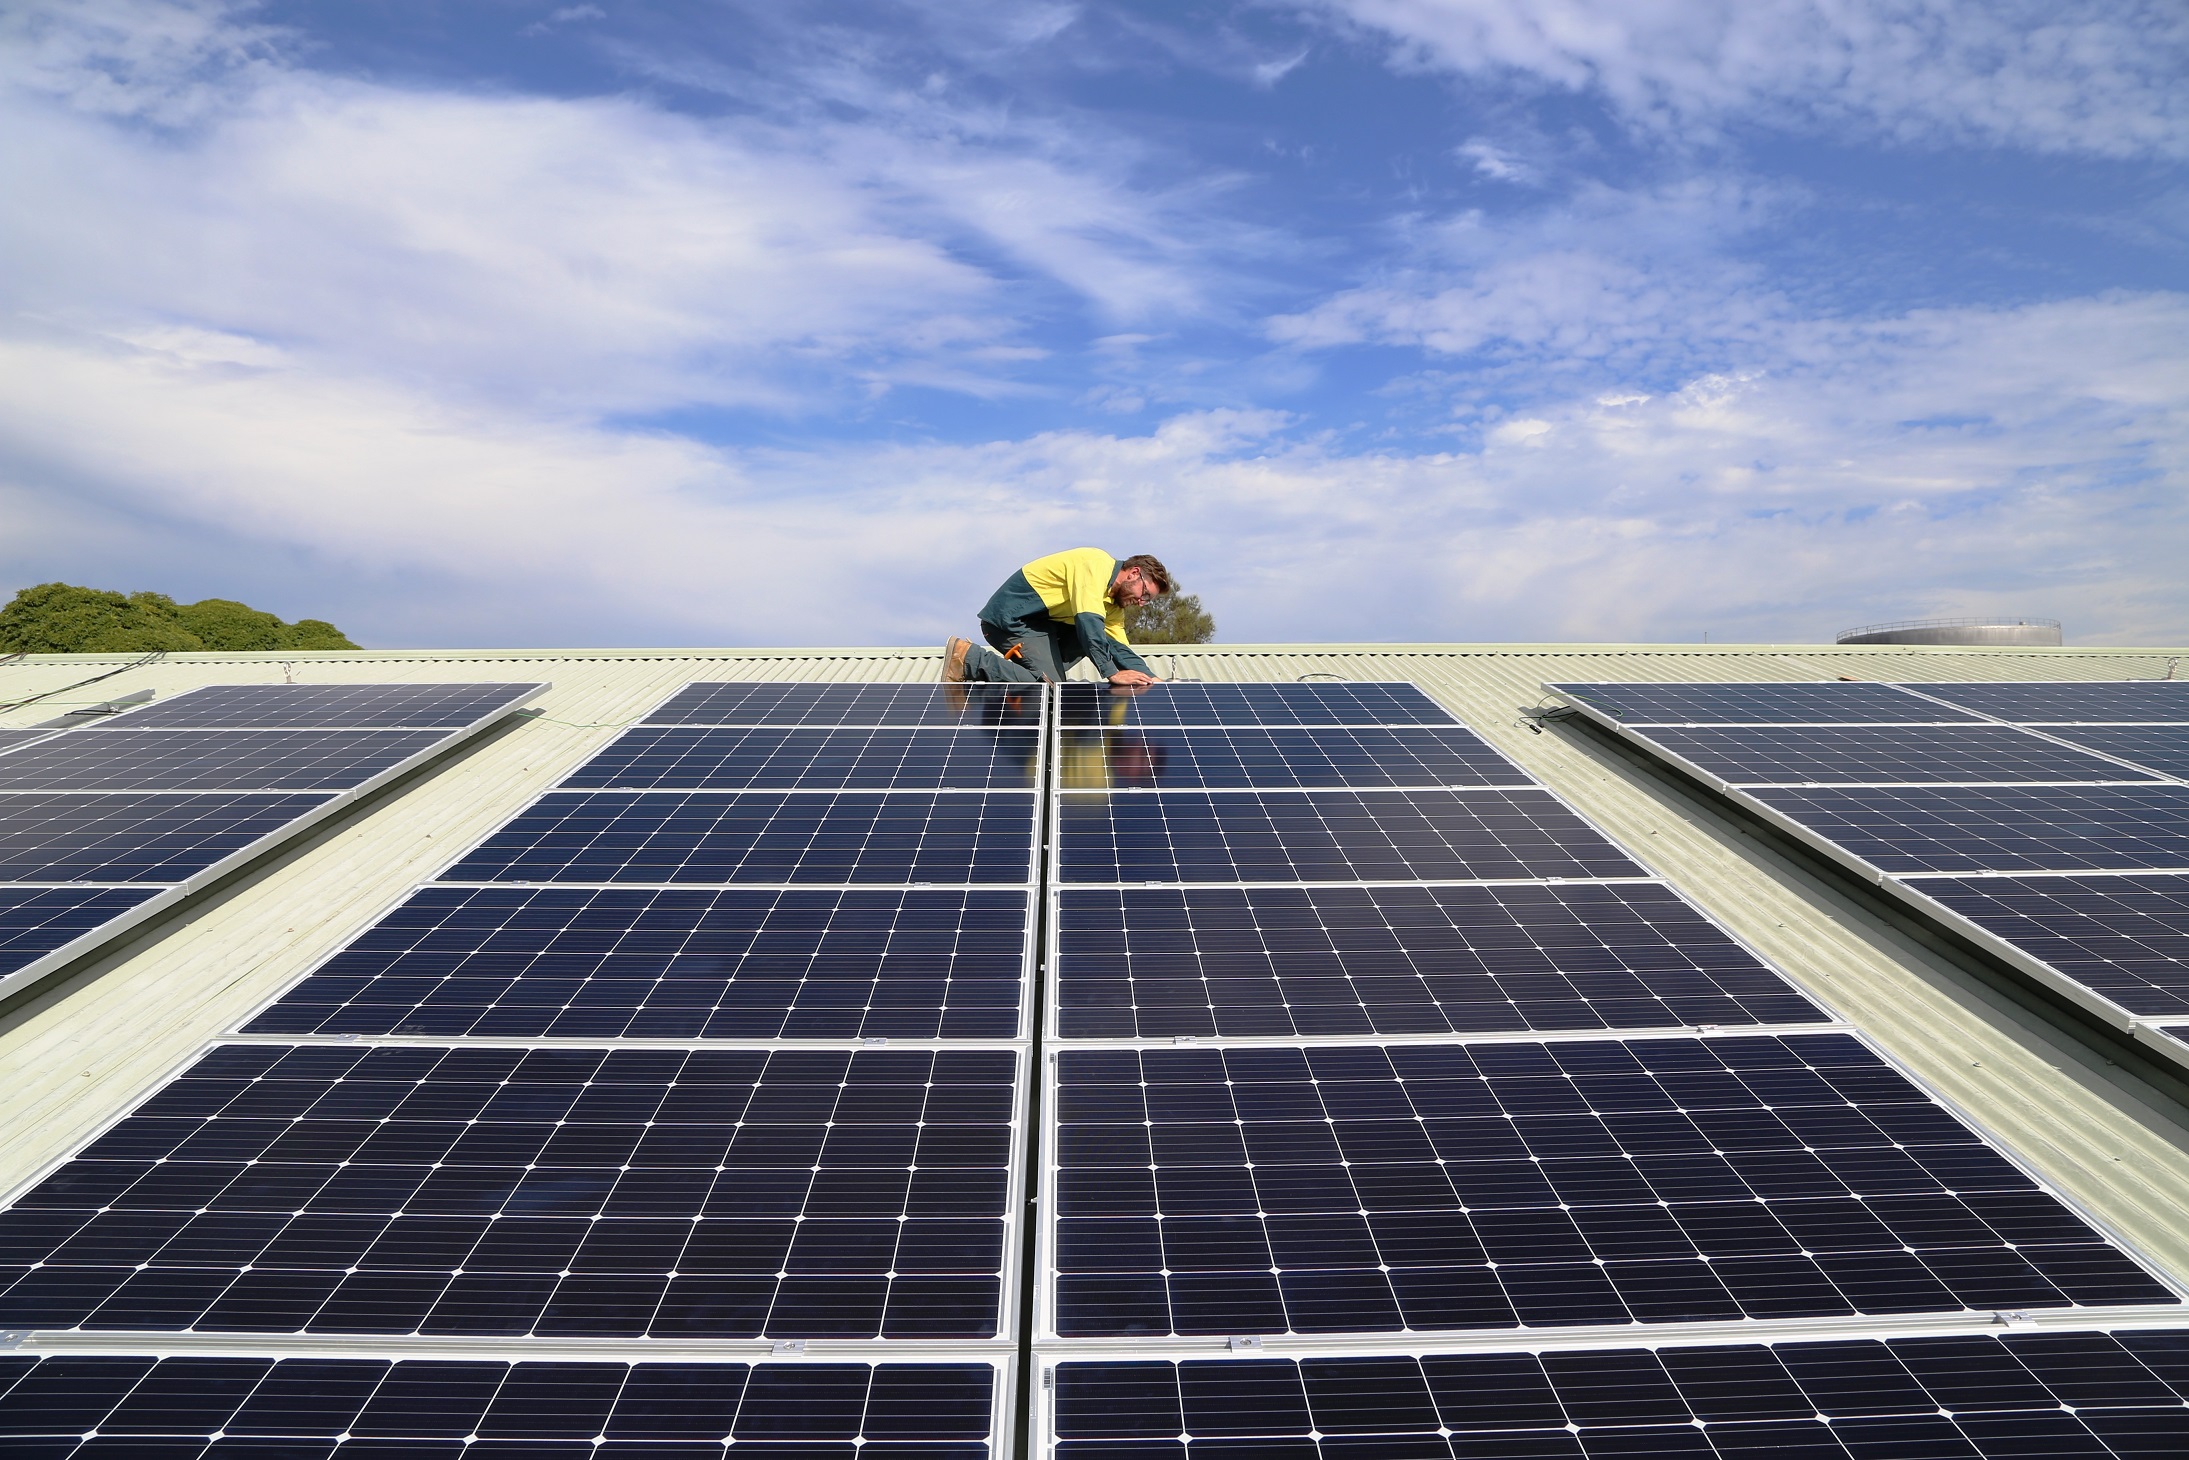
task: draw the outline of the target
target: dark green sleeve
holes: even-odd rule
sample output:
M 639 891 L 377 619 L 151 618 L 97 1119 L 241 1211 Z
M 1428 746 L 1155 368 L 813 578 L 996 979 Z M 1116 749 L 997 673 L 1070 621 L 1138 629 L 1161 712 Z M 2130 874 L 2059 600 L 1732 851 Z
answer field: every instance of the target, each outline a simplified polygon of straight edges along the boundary
M 1082 613 L 1074 621 L 1084 651 L 1097 673 L 1106 679 L 1121 668 L 1151 674 L 1146 664 L 1133 649 L 1110 636 L 1104 616 L 1094 613 Z

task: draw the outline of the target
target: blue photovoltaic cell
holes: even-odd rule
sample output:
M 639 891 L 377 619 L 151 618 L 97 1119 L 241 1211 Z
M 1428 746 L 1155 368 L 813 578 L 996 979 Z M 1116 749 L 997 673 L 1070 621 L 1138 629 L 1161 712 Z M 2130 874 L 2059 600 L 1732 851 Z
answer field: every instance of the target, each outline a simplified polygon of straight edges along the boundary
M 1816 1021 L 1828 1017 L 1668 888 L 1658 882 L 1554 885 L 1069 890 L 1058 896 L 1059 1032 L 1064 1038 L 1376 1034 L 1617 1029 Z
M 1734 785 L 1847 783 L 2114 782 L 2153 779 L 2146 773 L 2061 745 L 2013 727 L 1993 725 L 1916 726 L 1888 725 L 1848 726 L 1653 727 L 1637 733 L 1706 772 Z
M 155 888 L 52 888 L 0 887 L 0 975 L 16 971 L 159 894 Z
M 1464 726 L 1379 727 L 1216 727 L 1149 729 L 1133 726 L 1100 729 L 1066 728 L 1060 732 L 1058 754 L 1060 784 L 1069 789 L 1107 786 L 1142 788 L 1248 788 L 1528 785 L 1532 778 Z
M 0 796 L 0 882 L 179 882 L 242 850 L 331 799 L 322 794 L 175 794 L 19 793 Z
M 1060 853 L 1063 882 L 1276 882 L 1642 876 L 1644 871 L 1546 791 L 1545 790 L 1367 791 L 1065 794 L 1061 799 Z
M 1013 1055 L 1006 1051 L 647 1051 L 229 1046 L 213 1052 L 0 1215 L 0 1326 L 208 1332 L 585 1337 L 987 1338 L 997 1333 L 1015 1104 Z
M 767 1039 L 778 1038 L 1012 1038 L 1017 1036 L 1030 897 L 1026 891 L 745 891 L 458 888 L 428 886 L 251 1021 L 246 1032 L 577 1038 Z
M 1425 1331 L 2176 1303 L 2169 1291 L 1849 1035 L 1821 1034 L 1475 1045 L 1060 1052 L 1057 1057 L 1056 1330 L 1065 1337 Z
M 1150 726 L 1239 725 L 1361 725 L 1456 724 L 1455 718 L 1414 684 L 1401 682 L 1202 683 L 1171 682 L 1130 694 L 1111 692 L 1106 686 L 1072 683 L 1061 686 L 1060 724 L 1067 727 L 1133 724 Z
M 670 789 L 1034 789 L 1039 749 L 1038 729 L 777 728 L 713 729 L 642 727 L 628 731 L 561 782 L 571 788 Z
M 2148 786 L 1816 789 L 1760 788 L 1747 794 L 1883 870 L 1892 873 L 2189 868 L 2189 786 L 2158 782 Z
M 1897 686 L 1876 682 L 1817 682 L 1711 683 L 1556 683 L 1545 686 L 1628 724 L 1735 724 L 1898 723 L 1971 722 L 1978 716 L 1911 695 Z
M 918 683 L 694 682 L 644 718 L 648 725 L 957 726 L 1033 727 L 1039 724 L 1042 686 Z
M 1024 883 L 1030 881 L 1035 798 L 1025 793 L 552 792 L 497 831 L 443 877 L 448 881 L 691 883 Z
M 2153 771 L 2181 779 L 2189 779 L 2189 725 L 2147 725 L 2143 726 L 2102 726 L 2059 727 L 2050 733 L 2093 750 L 2134 762 Z
M 0 758 L 0 791 L 288 791 L 349 789 L 445 741 L 448 732 L 437 730 L 116 730 L 71 732 Z
M 2021 723 L 2048 724 L 2124 722 L 2189 722 L 2189 680 L 2145 680 L 1924 684 L 1909 686 L 1919 692 L 2004 720 Z
M 492 683 L 298 685 L 213 685 L 200 687 L 93 724 L 91 728 L 139 730 L 157 728 L 425 728 L 447 731 L 468 726 L 500 709 L 522 702 L 548 687 L 543 683 Z
M 1916 884 L 1923 893 L 2136 1015 L 2189 1015 L 2189 875 L 2114 875 L 2021 877 L 1927 878 Z
M 1159 1460 L 1250 1455 L 1277 1460 L 1601 1460 L 1608 1457 L 1788 1460 L 1944 1460 L 1948 1457 L 2162 1457 L 2189 1453 L 2189 1329 L 2064 1332 L 1672 1347 L 1280 1360 L 1065 1362 L 1054 1371 L 1057 1460 Z
M 443 1361 L 352 1358 L 126 1357 L 0 1357 L 0 1445 L 18 1460 L 105 1456 L 120 1460 L 316 1460 L 337 1456 L 448 1460 L 659 1460 L 724 1454 L 724 1443 L 775 1460 L 982 1460 L 988 1453 L 995 1373 L 988 1365 L 827 1362 L 777 1364 Z

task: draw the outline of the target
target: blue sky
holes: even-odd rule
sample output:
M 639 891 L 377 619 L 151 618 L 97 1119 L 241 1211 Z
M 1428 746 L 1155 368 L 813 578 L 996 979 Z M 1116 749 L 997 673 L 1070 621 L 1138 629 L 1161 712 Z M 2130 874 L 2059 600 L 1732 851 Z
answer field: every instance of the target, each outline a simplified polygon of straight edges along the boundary
M 1909 615 L 2008 612 L 2062 617 L 2072 643 L 2189 642 L 2189 11 L 2135 0 L 1294 0 L 1290 3 L 743 3 L 221 3 L 217 0 L 24 0 L 0 19 L 0 508 L 0 590 L 55 578 L 325 616 L 374 645 L 918 644 L 965 628 L 992 584 L 1029 555 L 1086 542 L 1164 556 L 1232 640 L 1823 640 L 1848 625 Z

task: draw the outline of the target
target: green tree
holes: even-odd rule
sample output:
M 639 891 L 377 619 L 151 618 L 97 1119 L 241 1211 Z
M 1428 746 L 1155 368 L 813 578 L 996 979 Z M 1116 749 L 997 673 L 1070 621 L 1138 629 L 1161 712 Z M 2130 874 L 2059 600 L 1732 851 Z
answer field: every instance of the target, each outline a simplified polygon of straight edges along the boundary
M 304 619 L 292 625 L 234 600 L 208 599 L 181 605 L 166 595 L 148 592 L 128 594 L 50 582 L 21 590 L 0 612 L 0 652 L 53 653 L 105 653 L 207 650 L 229 652 L 358 648 L 325 620 Z
M 1134 644 L 1196 644 L 1212 642 L 1215 632 L 1213 617 L 1205 611 L 1198 596 L 1173 592 L 1144 605 L 1128 606 L 1125 611 L 1126 632 Z

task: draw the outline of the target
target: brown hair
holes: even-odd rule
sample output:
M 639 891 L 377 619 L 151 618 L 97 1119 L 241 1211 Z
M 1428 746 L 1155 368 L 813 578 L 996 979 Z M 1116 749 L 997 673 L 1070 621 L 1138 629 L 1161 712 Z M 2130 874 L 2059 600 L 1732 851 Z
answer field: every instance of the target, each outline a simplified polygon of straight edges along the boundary
M 1159 596 L 1173 592 L 1174 582 L 1168 569 L 1157 559 L 1151 555 L 1139 554 L 1127 558 L 1120 563 L 1118 571 L 1129 569 L 1139 569 L 1143 577 L 1157 588 Z

